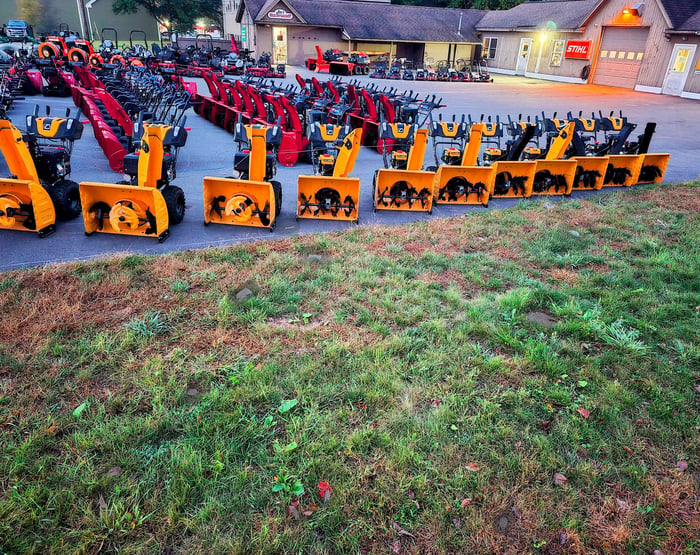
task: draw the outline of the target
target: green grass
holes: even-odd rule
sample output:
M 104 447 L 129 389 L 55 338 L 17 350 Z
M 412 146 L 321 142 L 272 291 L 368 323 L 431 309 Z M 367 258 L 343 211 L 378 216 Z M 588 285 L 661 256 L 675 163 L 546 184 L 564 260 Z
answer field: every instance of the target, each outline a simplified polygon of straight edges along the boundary
M 241 553 L 647 553 L 696 553 L 700 551 L 698 406 L 700 375 L 700 187 L 691 184 L 643 188 L 560 204 L 549 210 L 538 204 L 392 228 L 353 228 L 345 232 L 154 257 L 133 256 L 14 272 L 0 276 L 0 301 L 5 329 L 0 342 L 0 552 Z M 532 320 L 532 312 L 544 312 L 552 318 L 547 327 Z M 318 482 L 327 482 L 333 491 L 325 501 L 319 495 Z M 242 303 L 235 296 L 244 286 L 255 294 Z M 567 477 L 563 485 L 554 484 L 555 472 Z

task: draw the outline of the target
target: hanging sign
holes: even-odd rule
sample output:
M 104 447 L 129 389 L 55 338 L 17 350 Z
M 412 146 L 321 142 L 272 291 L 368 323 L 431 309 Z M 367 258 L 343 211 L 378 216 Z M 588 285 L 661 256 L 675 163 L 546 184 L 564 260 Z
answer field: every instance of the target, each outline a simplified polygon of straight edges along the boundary
M 566 44 L 565 54 L 564 58 L 586 59 L 586 60 L 590 58 L 591 45 L 591 41 L 577 41 L 569 40 Z
M 292 20 L 294 15 L 281 8 L 276 9 L 276 10 L 268 12 L 267 16 L 269 19 L 280 20 Z

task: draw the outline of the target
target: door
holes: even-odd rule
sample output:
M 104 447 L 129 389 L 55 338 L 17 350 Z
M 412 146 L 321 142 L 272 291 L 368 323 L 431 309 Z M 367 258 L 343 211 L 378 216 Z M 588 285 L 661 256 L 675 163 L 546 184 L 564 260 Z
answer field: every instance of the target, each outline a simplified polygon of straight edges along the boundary
M 517 59 L 515 71 L 516 75 L 525 75 L 528 65 L 533 40 L 530 38 L 523 38 L 520 42 L 519 54 Z
M 645 52 L 649 29 L 638 27 L 605 27 L 601 41 L 596 69 L 593 78 L 593 83 L 598 84 L 630 89 L 635 87 Z
M 676 44 L 674 48 L 664 82 L 662 92 L 664 94 L 680 96 L 682 92 L 690 70 L 697 46 L 685 44 Z
M 272 63 L 275 64 L 287 64 L 287 27 L 272 27 L 273 42 Z

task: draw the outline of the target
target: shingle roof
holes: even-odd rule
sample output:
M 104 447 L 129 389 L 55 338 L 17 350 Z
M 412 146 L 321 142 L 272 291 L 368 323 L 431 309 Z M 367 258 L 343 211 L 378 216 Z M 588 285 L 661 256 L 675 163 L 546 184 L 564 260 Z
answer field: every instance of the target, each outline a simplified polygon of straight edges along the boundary
M 528 29 L 545 27 L 549 21 L 554 23 L 557 29 L 568 30 L 578 30 L 600 2 L 600 0 L 564 0 L 566 1 L 526 2 L 508 10 L 489 11 L 477 25 L 477 30 L 503 30 Z
M 699 10 L 682 25 L 677 29 L 683 31 L 700 32 L 700 10 Z
M 462 42 L 481 43 L 475 33 L 475 24 L 487 13 L 481 10 L 435 8 L 431 7 L 396 5 L 384 3 L 340 1 L 298 0 L 286 0 L 287 4 L 292 8 L 310 25 L 342 28 L 351 39 L 360 40 L 381 40 L 458 43 Z M 259 20 L 265 15 L 261 13 L 262 8 L 267 4 L 266 0 L 244 0 L 254 19 Z M 462 20 L 460 33 L 458 35 L 460 15 Z
M 690 25 L 686 30 L 700 30 L 700 0 L 660 0 L 672 24 L 672 28 L 678 30 Z

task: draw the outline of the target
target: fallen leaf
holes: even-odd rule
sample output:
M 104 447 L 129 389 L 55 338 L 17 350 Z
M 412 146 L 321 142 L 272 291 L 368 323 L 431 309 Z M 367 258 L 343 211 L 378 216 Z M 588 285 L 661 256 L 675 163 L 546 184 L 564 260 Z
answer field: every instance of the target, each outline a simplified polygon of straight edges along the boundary
M 544 431 L 548 431 L 551 425 L 551 421 L 549 420 L 544 420 L 540 425 L 540 430 Z
M 328 482 L 322 481 L 318 483 L 319 496 L 323 499 L 324 503 L 329 501 L 331 497 L 332 492 L 332 488 L 330 486 Z
M 480 470 L 480 468 L 476 463 L 470 462 L 465 465 L 466 470 L 467 470 L 471 472 L 476 472 Z
M 432 399 L 430 403 L 432 408 L 436 408 L 442 403 L 442 399 L 440 398 L 435 398 L 437 399 Z
M 676 464 L 676 468 L 681 472 L 682 472 L 686 471 L 688 467 L 688 463 L 685 461 L 680 461 Z
M 394 522 L 393 525 L 394 529 L 396 530 L 399 535 L 406 536 L 410 537 L 415 539 L 415 536 L 400 526 L 398 523 Z
M 56 422 L 54 421 L 46 430 L 46 434 L 50 436 L 51 436 L 55 435 L 58 430 L 58 427 Z
M 119 476 L 122 472 L 122 468 L 118 466 L 114 466 L 109 470 L 108 475 L 110 477 L 114 477 Z
M 629 509 L 629 503 L 626 501 L 622 499 L 618 498 L 616 498 L 616 503 L 619 508 L 623 511 L 628 511 Z
M 553 478 L 555 485 L 560 486 L 561 486 L 565 485 L 568 481 L 567 477 L 564 475 L 560 473 L 555 473 Z
M 465 498 L 461 501 L 460 505 L 463 509 L 464 508 L 468 506 L 472 503 L 472 498 Z
M 584 419 L 588 419 L 590 415 L 590 411 L 582 407 L 578 409 L 577 410 L 577 411 Z
M 290 503 L 287 508 L 288 514 L 293 517 L 293 518 L 298 519 L 300 515 L 298 509 L 299 502 L 300 501 L 296 500 Z
M 319 508 L 317 505 L 313 504 L 309 504 L 307 508 L 304 510 L 302 514 L 307 517 L 310 516 L 318 510 Z
M 622 446 L 624 450 L 628 453 L 632 455 L 636 454 L 635 453 L 632 449 L 626 446 Z

